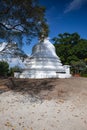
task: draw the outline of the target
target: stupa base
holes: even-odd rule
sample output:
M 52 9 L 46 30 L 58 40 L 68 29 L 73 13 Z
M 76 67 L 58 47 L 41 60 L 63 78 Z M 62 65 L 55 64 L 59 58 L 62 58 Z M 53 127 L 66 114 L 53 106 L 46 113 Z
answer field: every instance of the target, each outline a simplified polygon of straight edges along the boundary
M 23 78 L 36 79 L 50 78 L 70 78 L 71 76 L 71 74 L 64 73 L 60 73 L 52 72 L 53 71 L 50 72 L 46 71 L 42 72 L 38 72 L 40 71 L 32 73 L 27 71 L 22 72 L 24 73 L 15 73 L 14 77 L 17 78 Z

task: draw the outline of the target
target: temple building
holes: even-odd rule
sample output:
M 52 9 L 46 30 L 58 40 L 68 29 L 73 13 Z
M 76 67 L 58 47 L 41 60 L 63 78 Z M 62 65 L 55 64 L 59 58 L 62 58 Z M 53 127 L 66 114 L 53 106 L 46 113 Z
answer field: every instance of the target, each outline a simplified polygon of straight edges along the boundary
M 25 68 L 21 71 L 23 72 L 17 75 L 17 73 L 15 73 L 15 77 L 24 78 L 38 78 L 36 79 L 41 78 L 70 78 L 71 76 L 70 71 L 70 67 L 67 65 L 62 65 L 62 64 L 59 57 L 56 54 L 54 45 L 48 40 L 50 39 L 45 39 L 43 42 L 39 41 L 39 43 L 34 46 L 32 50 L 32 53 L 30 57 L 26 59 L 25 66 Z

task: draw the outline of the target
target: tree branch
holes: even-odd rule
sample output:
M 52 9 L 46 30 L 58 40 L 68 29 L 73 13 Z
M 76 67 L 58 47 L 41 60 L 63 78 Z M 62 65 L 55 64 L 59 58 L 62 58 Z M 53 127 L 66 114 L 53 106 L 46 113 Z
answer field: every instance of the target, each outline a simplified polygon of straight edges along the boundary
M 0 26 L 4 27 L 6 30 L 10 30 L 7 26 L 6 28 L 6 24 L 5 26 L 4 24 L 0 22 Z
M 4 27 L 6 30 L 10 30 L 22 32 L 24 33 L 24 31 L 25 33 L 24 28 L 21 24 L 22 23 L 18 24 L 14 25 L 13 27 L 11 24 L 10 27 L 6 27 L 10 25 L 8 25 L 6 26 L 5 24 L 1 23 L 0 22 L 0 26 Z M 24 29 L 23 30 L 16 28 L 19 26 L 20 26 Z

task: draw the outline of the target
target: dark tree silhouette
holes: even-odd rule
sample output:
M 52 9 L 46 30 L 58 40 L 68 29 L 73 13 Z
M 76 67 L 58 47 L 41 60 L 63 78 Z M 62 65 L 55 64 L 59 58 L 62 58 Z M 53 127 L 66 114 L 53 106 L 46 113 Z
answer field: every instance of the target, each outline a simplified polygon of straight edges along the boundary
M 48 34 L 48 26 L 46 22 L 45 15 L 45 7 L 39 5 L 39 4 L 38 0 L 0 0 L 0 38 L 5 39 L 9 41 L 14 40 L 12 39 L 18 38 L 20 40 L 20 44 L 24 35 L 27 39 L 27 40 L 31 40 L 32 38 L 37 36 L 41 37 L 43 34 L 43 37 L 46 37 Z

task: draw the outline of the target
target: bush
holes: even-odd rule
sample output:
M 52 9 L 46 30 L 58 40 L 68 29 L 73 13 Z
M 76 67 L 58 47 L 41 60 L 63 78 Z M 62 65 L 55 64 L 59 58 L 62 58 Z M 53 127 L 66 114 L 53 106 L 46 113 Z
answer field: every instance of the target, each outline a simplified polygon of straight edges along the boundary
M 9 64 L 5 61 L 0 61 L 0 76 L 7 76 L 9 71 Z
M 87 77 L 87 74 L 81 74 L 82 77 Z
M 21 72 L 21 68 L 18 67 L 18 66 L 14 66 L 16 67 L 10 68 L 9 72 L 9 76 L 14 76 L 14 72 Z

